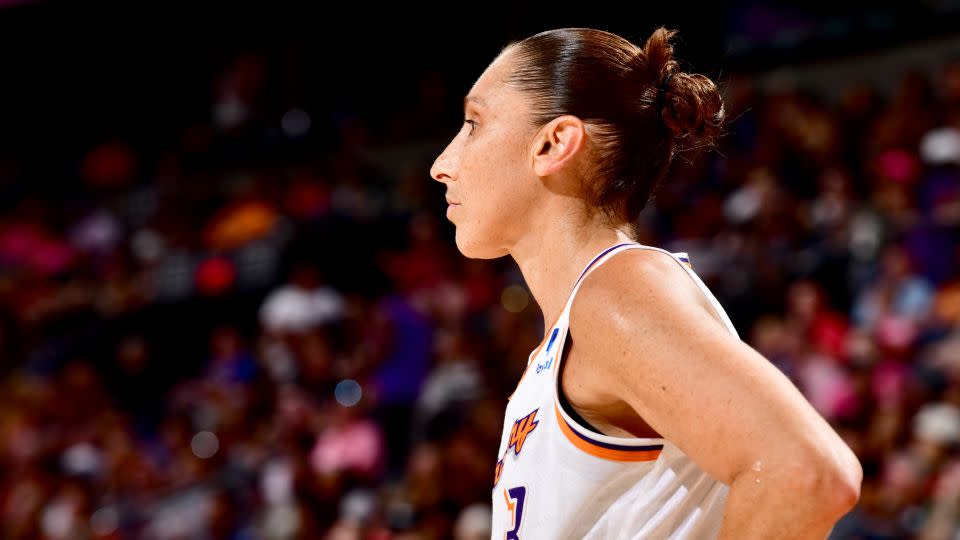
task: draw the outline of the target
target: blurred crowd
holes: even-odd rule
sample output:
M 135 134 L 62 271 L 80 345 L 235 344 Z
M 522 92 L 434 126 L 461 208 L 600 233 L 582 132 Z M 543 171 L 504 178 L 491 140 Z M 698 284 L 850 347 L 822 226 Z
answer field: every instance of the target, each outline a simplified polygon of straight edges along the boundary
M 212 88 L 208 120 L 190 125 L 174 140 L 147 148 L 123 137 L 104 140 L 71 156 L 50 156 L 64 171 L 55 193 L 35 182 L 17 155 L 0 154 L 0 534 L 10 540 L 476 539 L 489 538 L 490 492 L 505 403 L 543 331 L 543 320 L 512 260 L 476 261 L 459 256 L 444 211 L 443 188 L 427 176 L 431 161 L 459 126 L 459 96 L 441 74 L 423 74 L 417 97 L 383 122 L 346 110 L 322 119 L 304 108 L 279 109 L 263 55 L 242 55 L 221 69 Z M 835 539 L 957 539 L 960 512 L 960 62 L 936 72 L 906 74 L 892 97 L 855 85 L 835 104 L 801 88 L 761 90 L 750 77 L 733 75 L 722 81 L 730 124 L 715 153 L 691 149 L 676 165 L 639 222 L 640 242 L 689 253 L 694 268 L 723 304 L 743 337 L 790 377 L 861 458 L 865 473 L 860 504 L 834 530 Z

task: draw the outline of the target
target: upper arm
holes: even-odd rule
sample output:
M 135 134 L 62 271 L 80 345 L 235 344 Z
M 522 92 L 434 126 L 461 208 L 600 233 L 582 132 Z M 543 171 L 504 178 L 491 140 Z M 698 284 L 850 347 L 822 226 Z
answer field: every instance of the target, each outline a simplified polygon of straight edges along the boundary
M 794 385 L 759 353 L 733 335 L 716 319 L 698 288 L 677 263 L 657 252 L 631 250 L 609 260 L 583 282 L 571 309 L 571 334 L 590 370 L 589 387 L 630 405 L 652 428 L 681 449 L 713 477 L 728 484 L 741 473 L 751 468 L 783 470 L 828 460 L 839 465 L 849 451 L 824 419 L 813 409 Z

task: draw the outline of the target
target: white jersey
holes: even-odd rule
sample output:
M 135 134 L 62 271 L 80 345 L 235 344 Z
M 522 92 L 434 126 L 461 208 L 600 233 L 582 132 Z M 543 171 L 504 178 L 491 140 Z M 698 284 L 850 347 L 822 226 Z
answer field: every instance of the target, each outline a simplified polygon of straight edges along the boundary
M 617 539 L 714 539 L 719 531 L 728 487 L 708 475 L 676 446 L 664 438 L 625 438 L 602 435 L 581 425 L 559 398 L 559 368 L 569 326 L 569 311 L 579 286 L 587 275 L 617 253 L 630 249 L 660 250 L 681 264 L 712 304 L 731 333 L 738 335 L 721 306 L 690 266 L 687 256 L 631 242 L 613 246 L 597 255 L 581 273 L 556 324 L 547 330 L 544 342 L 531 355 L 521 380 L 507 405 L 492 495 L 492 540 Z

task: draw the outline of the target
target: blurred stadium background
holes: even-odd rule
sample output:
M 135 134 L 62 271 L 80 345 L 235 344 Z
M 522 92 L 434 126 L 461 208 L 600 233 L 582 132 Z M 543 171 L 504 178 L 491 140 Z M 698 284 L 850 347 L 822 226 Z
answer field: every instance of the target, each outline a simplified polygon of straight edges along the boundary
M 721 80 L 731 123 L 719 151 L 677 166 L 640 222 L 644 243 L 687 252 L 744 337 L 792 379 L 857 452 L 866 470 L 860 505 L 835 528 L 833 539 L 958 539 L 960 523 L 960 3 L 948 1 L 849 4 L 781 3 L 776 8 L 745 2 L 632 8 L 592 5 L 581 13 L 543 16 L 544 5 L 498 7 L 472 3 L 425 15 L 410 6 L 305 8 L 294 4 L 158 3 L 143 5 L 2 0 L 0 11 L 0 538 L 21 539 L 459 539 L 489 538 L 489 496 L 504 405 L 544 324 L 512 260 L 472 261 L 459 256 L 444 212 L 443 187 L 428 177 L 428 166 L 462 122 L 460 100 L 505 42 L 558 26 L 601 26 L 639 42 L 660 24 L 681 30 L 678 54 L 694 69 Z

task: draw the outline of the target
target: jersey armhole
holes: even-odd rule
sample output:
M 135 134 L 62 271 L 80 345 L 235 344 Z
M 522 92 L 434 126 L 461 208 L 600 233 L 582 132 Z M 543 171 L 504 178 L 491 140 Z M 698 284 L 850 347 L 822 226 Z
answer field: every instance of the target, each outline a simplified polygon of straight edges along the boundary
M 666 440 L 661 438 L 627 438 L 610 436 L 601 433 L 575 412 L 563 393 L 560 372 L 567 347 L 569 328 L 569 322 L 563 335 L 556 359 L 553 394 L 555 418 L 561 432 L 570 443 L 582 452 L 606 460 L 622 462 L 652 462 L 658 460 Z
M 595 434 L 600 435 L 604 435 L 601 431 L 592 425 L 585 419 L 573 408 L 565 394 L 562 387 L 562 370 L 564 364 L 559 361 L 559 358 L 565 358 L 569 343 L 569 327 L 564 337 L 562 347 L 559 354 L 557 369 L 558 369 L 556 394 L 558 402 L 558 407 L 580 425 Z

